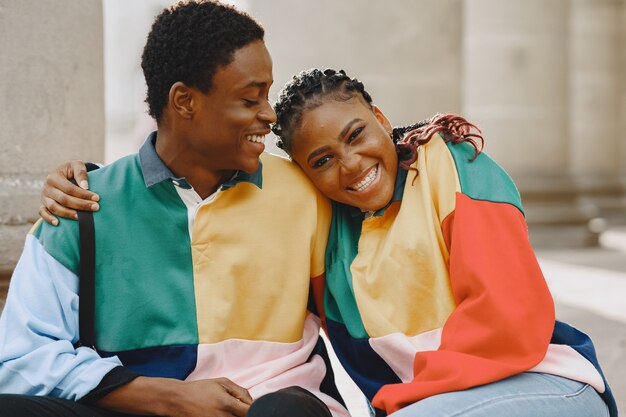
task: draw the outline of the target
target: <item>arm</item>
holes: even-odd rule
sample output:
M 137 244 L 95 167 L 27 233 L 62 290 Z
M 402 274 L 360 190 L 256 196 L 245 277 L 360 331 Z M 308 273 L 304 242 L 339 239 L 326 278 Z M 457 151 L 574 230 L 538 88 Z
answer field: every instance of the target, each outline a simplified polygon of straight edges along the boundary
M 122 375 L 122 384 L 117 386 L 114 380 L 110 391 L 101 386 L 103 381 L 117 370 L 126 370 L 117 357 L 102 358 L 92 349 L 85 347 L 74 348 L 74 344 L 78 339 L 78 278 L 73 272 L 47 253 L 37 237 L 29 235 L 22 255 L 13 275 L 7 301 L 0 322 L 0 392 L 39 395 L 47 395 L 73 400 L 79 400 L 122 412 L 152 415 L 187 416 L 201 416 L 207 413 L 218 416 L 244 416 L 252 400 L 246 390 L 225 379 L 218 379 L 187 382 L 163 378 L 151 378 Z M 98 391 L 105 395 L 98 399 Z
M 219 417 L 230 417 L 235 416 L 244 417 L 251 403 L 252 399 L 247 391 L 226 378 L 221 378 L 188 382 L 165 378 L 158 378 L 138 377 L 129 383 L 120 387 L 96 402 L 99 407 L 130 414 L 153 415 L 165 415 L 173 417 L 180 417 L 195 416 L 202 417 L 208 415 Z
M 496 381 L 527 370 L 539 363 L 544 357 L 553 331 L 555 319 L 552 299 L 527 237 L 527 229 L 523 215 L 514 205 L 476 200 L 457 192 L 455 211 L 446 218 L 442 225 L 445 239 L 450 255 L 450 281 L 457 306 L 444 325 L 439 350 L 416 353 L 414 361 L 414 380 L 409 383 L 384 386 L 375 397 L 372 404 L 390 413 L 411 403 L 435 394 L 459 390 Z
M 74 400 L 78 400 L 95 388 L 105 375 L 122 364 L 117 358 L 100 358 L 96 352 L 86 347 L 75 348 L 73 344 L 78 340 L 78 279 L 75 274 L 46 252 L 39 240 L 32 234 L 27 237 L 24 250 L 13 274 L 8 296 L 0 322 L 0 385 L 1 391 L 37 395 L 47 395 Z
M 88 184 L 87 169 L 84 162 L 80 161 L 69 161 L 56 168 L 52 173 L 48 175 L 42 191 L 41 202 L 42 204 L 39 210 L 39 215 L 47 222 L 53 225 L 58 225 L 58 220 L 54 215 L 70 219 L 77 219 L 77 214 L 76 210 L 91 211 L 96 211 L 100 208 L 96 201 L 100 200 L 98 195 L 87 190 Z M 79 186 L 75 185 L 69 181 L 74 178 Z

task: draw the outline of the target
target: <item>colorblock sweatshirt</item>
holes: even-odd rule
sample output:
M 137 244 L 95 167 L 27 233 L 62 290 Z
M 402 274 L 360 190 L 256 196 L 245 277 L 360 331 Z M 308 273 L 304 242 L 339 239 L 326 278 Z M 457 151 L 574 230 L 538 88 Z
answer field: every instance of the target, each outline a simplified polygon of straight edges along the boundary
M 615 402 L 597 361 L 591 340 L 583 333 L 555 319 L 553 301 L 528 239 L 527 227 L 518 191 L 510 177 L 483 152 L 471 163 L 475 149 L 468 144 L 445 143 L 441 136 L 436 135 L 420 149 L 414 166 L 420 175 L 399 168 L 394 196 L 387 207 L 370 216 L 353 207 L 333 203 L 333 215 L 326 255 L 326 288 L 316 293 L 317 302 L 325 311 L 328 335 L 343 366 L 377 409 L 391 413 L 411 403 L 430 396 L 493 382 L 524 371 L 549 373 L 588 383 L 596 389 L 607 403 L 613 417 L 617 414 Z
M 77 401 L 90 395 L 110 373 L 125 369 L 140 375 L 188 380 L 225 377 L 249 390 L 253 398 L 294 384 L 306 388 L 326 403 L 335 417 L 348 414 L 336 389 L 327 353 L 319 336 L 320 319 L 307 309 L 310 285 L 324 275 L 324 255 L 331 208 L 294 164 L 280 157 L 264 154 L 258 171 L 252 174 L 239 173 L 208 198 L 203 201 L 184 178 L 176 178 L 157 156 L 154 146 L 157 134 L 153 132 L 139 152 L 90 173 L 90 188 L 101 196 L 101 209 L 94 214 L 96 245 L 96 350 L 74 346 L 78 339 L 78 229 L 76 221 L 62 220 L 58 228 L 38 222 L 27 238 L 24 251 L 11 280 L 7 302 L 0 320 L 0 392 L 55 396 Z

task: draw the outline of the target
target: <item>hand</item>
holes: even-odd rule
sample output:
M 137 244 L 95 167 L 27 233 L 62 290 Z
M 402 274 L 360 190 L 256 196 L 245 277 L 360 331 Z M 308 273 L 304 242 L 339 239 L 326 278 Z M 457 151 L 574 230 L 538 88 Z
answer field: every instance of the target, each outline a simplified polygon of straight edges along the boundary
M 165 378 L 138 377 L 127 384 L 121 386 L 97 401 L 98 406 L 127 414 L 158 415 L 173 417 L 244 417 L 253 401 L 247 390 L 225 378 L 208 379 L 189 382 Z
M 173 405 L 173 409 L 167 414 L 172 417 L 202 417 L 207 416 L 222 417 L 230 417 L 234 416 L 241 417 L 245 416 L 253 400 L 246 389 L 225 378 L 217 378 L 219 379 L 202 380 L 191 382 L 186 382 L 185 387 L 181 390 L 182 398 L 181 403 Z
M 70 161 L 64 163 L 55 169 L 52 173 L 48 175 L 42 191 L 41 202 L 42 204 L 39 210 L 39 215 L 47 222 L 53 225 L 58 225 L 58 220 L 54 215 L 71 219 L 77 219 L 77 214 L 76 210 L 95 211 L 99 210 L 99 206 L 96 202 L 100 199 L 98 195 L 87 190 L 88 188 L 88 182 L 85 164 L 81 161 Z M 72 184 L 68 179 L 74 178 L 79 186 Z

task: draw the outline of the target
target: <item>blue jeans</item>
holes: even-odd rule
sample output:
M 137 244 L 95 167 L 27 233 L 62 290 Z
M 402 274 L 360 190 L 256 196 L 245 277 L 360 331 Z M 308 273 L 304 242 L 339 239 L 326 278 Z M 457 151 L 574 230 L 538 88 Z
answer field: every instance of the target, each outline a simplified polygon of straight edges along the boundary
M 467 417 L 490 416 L 521 417 L 605 417 L 609 415 L 608 408 L 596 391 L 586 384 L 553 375 L 529 372 L 520 374 L 497 382 L 464 390 L 436 395 L 417 402 L 389 415 L 389 417 L 453 417 L 460 416 Z

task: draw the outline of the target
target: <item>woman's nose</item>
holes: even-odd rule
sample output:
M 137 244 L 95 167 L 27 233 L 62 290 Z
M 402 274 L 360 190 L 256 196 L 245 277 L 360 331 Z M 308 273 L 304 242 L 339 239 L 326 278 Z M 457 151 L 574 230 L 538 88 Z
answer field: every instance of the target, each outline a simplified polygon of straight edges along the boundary
M 347 153 L 340 158 L 340 163 L 343 169 L 346 174 L 350 174 L 355 172 L 359 172 L 360 168 L 360 160 L 361 158 L 357 155 L 353 153 Z

